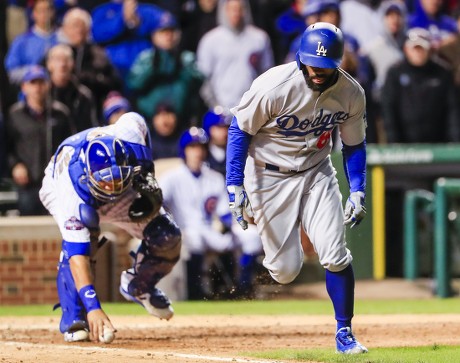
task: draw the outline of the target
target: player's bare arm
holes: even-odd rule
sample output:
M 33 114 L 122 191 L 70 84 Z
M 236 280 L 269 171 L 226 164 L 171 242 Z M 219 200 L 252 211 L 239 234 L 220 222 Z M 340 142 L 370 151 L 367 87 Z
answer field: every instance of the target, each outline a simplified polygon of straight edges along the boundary
M 91 340 L 97 341 L 100 335 L 103 335 L 104 329 L 104 325 L 115 332 L 115 329 L 100 305 L 94 286 L 90 266 L 89 256 L 75 255 L 69 259 L 70 267 L 75 283 L 77 290 L 82 296 L 81 298 L 83 303 L 88 311 L 87 316 Z M 83 288 L 84 293 L 80 293 Z M 92 308 L 94 310 L 88 310 Z

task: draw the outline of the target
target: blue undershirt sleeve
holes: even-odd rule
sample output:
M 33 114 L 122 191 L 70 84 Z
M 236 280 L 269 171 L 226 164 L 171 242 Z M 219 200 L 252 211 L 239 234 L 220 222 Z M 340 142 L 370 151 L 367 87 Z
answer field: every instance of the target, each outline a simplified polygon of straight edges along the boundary
M 246 160 L 252 136 L 239 128 L 236 117 L 233 117 L 228 133 L 226 168 L 226 185 L 228 186 L 232 185 L 237 186 L 243 185 Z
M 360 191 L 365 193 L 366 185 L 366 142 L 365 140 L 358 145 L 350 146 L 343 144 L 342 150 L 344 171 L 350 188 L 350 192 L 355 192 Z
M 83 255 L 88 256 L 90 255 L 90 251 L 91 245 L 89 242 L 68 242 L 64 240 L 62 242 L 62 250 L 64 253 L 65 257 L 69 259 L 71 257 L 75 255 Z

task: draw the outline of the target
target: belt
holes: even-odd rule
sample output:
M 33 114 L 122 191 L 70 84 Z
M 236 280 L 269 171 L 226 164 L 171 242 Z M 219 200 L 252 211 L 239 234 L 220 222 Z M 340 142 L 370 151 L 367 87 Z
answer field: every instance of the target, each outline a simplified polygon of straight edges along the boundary
M 292 169 L 278 167 L 278 166 L 267 163 L 263 163 L 265 164 L 264 166 L 266 170 L 269 170 L 283 172 L 299 172 L 296 170 L 290 170 Z

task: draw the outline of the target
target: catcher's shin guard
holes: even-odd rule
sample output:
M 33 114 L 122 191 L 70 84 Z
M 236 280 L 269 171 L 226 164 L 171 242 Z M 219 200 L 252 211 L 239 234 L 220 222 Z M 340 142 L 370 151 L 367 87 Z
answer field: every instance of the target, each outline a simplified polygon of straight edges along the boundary
M 131 281 L 129 288 L 129 293 L 136 296 L 148 291 L 152 288 L 165 276 L 170 272 L 179 259 L 181 246 L 181 234 L 179 228 L 168 214 L 163 214 L 153 219 L 146 227 L 143 233 L 144 237 L 137 251 L 134 256 L 135 261 L 133 266 L 136 277 Z
M 57 288 L 60 304 L 62 311 L 62 315 L 60 323 L 60 330 L 64 335 L 65 342 L 79 341 L 88 340 L 88 326 L 86 318 L 86 313 L 78 294 L 72 275 L 68 259 L 64 257 L 64 255 L 61 251 L 61 256 L 58 268 L 57 279 Z

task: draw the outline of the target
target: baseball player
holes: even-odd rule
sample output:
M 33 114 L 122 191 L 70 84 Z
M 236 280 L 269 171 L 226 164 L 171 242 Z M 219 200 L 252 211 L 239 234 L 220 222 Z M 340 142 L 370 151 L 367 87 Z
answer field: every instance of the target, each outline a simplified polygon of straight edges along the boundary
M 183 165 L 162 175 L 159 182 L 163 192 L 165 206 L 172 214 L 183 232 L 183 241 L 189 255 L 188 264 L 188 278 L 193 277 L 188 282 L 188 298 L 195 300 L 206 298 L 206 292 L 202 283 L 204 258 L 207 251 L 219 252 L 220 257 L 232 256 L 237 247 L 241 247 L 241 254 L 238 266 L 238 279 L 235 294 L 249 295 L 252 286 L 253 274 L 256 262 L 256 257 L 261 253 L 261 243 L 254 225 L 244 236 L 240 236 L 242 231 L 236 223 L 232 223 L 232 216 L 229 209 L 224 177 L 219 173 L 205 164 L 209 139 L 204 129 L 193 127 L 183 132 L 179 141 L 180 155 L 184 161 Z M 221 222 L 222 230 L 216 229 L 216 218 Z M 233 232 L 238 227 L 238 233 Z M 227 283 L 232 286 L 232 281 Z
M 108 329 L 112 335 L 115 329 L 102 308 L 93 284 L 90 262 L 99 245 L 100 223 L 109 222 L 121 228 L 142 241 L 137 252 L 133 253 L 134 266 L 121 274 L 120 292 L 126 299 L 141 304 L 150 314 L 163 319 L 170 319 L 173 315 L 173 309 L 167 296 L 155 286 L 160 279 L 169 273 L 179 258 L 181 243 L 181 233 L 174 221 L 162 208 L 162 193 L 155 179 L 153 165 L 145 120 L 138 113 L 131 112 L 123 114 L 115 124 L 89 129 L 70 137 L 61 143 L 46 169 L 40 194 L 41 201 L 57 222 L 63 239 L 57 277 L 57 286 L 62 315 L 60 326 L 65 341 L 72 342 L 91 339 L 104 341 L 104 334 Z
M 295 61 L 272 68 L 256 79 L 239 104 L 231 110 L 234 115 L 229 131 L 226 181 L 232 213 L 244 230 L 247 226 L 243 211 L 253 217 L 262 240 L 265 256 L 263 263 L 277 283 L 286 284 L 294 280 L 301 270 L 303 258 L 300 235 L 300 227 L 307 233 L 326 271 L 326 287 L 333 304 L 337 322 L 336 343 L 337 352 L 351 354 L 368 352 L 355 338 L 351 328 L 354 307 L 354 276 L 351 263 L 352 257 L 346 246 L 344 225 L 356 226 L 365 216 L 364 200 L 366 179 L 365 136 L 366 121 L 365 114 L 365 97 L 362 89 L 356 81 L 339 67 L 343 53 L 343 38 L 341 30 L 329 23 L 320 22 L 311 25 L 304 32 Z M 331 134 L 336 125 L 339 129 L 345 168 L 351 193 L 347 201 L 344 214 L 338 183 L 330 157 L 332 144 Z

